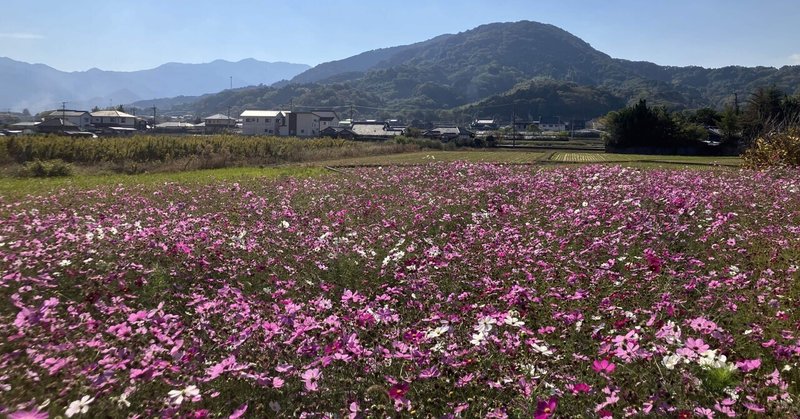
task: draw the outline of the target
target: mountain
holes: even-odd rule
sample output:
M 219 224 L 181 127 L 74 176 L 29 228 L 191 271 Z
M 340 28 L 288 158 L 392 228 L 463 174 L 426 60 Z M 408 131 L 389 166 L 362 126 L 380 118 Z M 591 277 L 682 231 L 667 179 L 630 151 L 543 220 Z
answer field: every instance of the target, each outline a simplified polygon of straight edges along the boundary
M 230 109 L 234 112 L 247 108 L 288 107 L 292 104 L 298 109 L 329 107 L 345 112 L 352 110 L 357 117 L 397 116 L 412 119 L 442 120 L 459 118 L 467 112 L 484 113 L 510 117 L 510 113 L 548 116 L 546 111 L 562 116 L 568 112 L 577 118 L 592 118 L 644 97 L 651 104 L 675 108 L 722 107 L 733 102 L 735 92 L 743 102 L 756 87 L 773 85 L 790 94 L 800 93 L 800 66 L 746 68 L 734 66 L 716 69 L 696 67 L 672 67 L 615 58 L 595 49 L 585 41 L 555 26 L 529 21 L 487 24 L 458 34 L 442 35 L 423 42 L 370 51 L 341 60 L 324 63 L 299 74 L 290 80 L 267 87 L 249 88 L 208 96 L 191 105 L 182 105 L 184 110 L 210 114 Z
M 0 108 L 22 109 L 27 108 L 34 112 L 47 109 L 60 108 L 62 101 L 68 101 L 68 107 L 86 109 L 93 107 L 132 103 L 139 100 L 183 95 L 193 96 L 222 91 L 230 87 L 231 77 L 235 86 L 269 84 L 290 78 L 310 68 L 307 64 L 273 63 L 247 59 L 237 62 L 218 60 L 204 64 L 168 63 L 153 69 L 128 72 L 105 71 L 96 69 L 78 72 L 63 72 L 42 64 L 31 64 L 0 57 Z

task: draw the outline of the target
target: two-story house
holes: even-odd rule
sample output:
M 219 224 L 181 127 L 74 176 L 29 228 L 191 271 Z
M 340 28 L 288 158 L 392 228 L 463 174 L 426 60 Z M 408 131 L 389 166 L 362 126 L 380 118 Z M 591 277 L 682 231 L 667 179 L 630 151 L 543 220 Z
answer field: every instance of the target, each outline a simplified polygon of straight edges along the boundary
M 287 125 L 286 129 L 281 131 L 281 135 L 295 136 L 300 137 L 315 137 L 320 136 L 320 117 L 316 114 L 312 112 L 290 112 L 284 111 L 287 117 Z
M 96 128 L 105 128 L 114 129 L 119 128 L 127 130 L 135 130 L 137 125 L 136 117 L 121 111 L 113 110 L 108 110 L 104 111 L 91 112 L 91 124 Z
M 221 114 L 217 114 L 204 118 L 204 129 L 205 133 L 211 133 L 226 132 L 224 131 L 235 129 L 236 127 L 237 120 L 228 116 Z
M 72 110 L 53 110 L 41 114 L 42 120 L 45 121 L 59 119 L 70 123 L 76 126 L 80 130 L 84 130 L 91 127 L 92 121 L 92 117 L 90 113 L 86 111 Z
M 288 131 L 286 114 L 282 111 L 268 110 L 245 110 L 240 116 L 242 123 L 242 135 L 283 135 L 282 130 Z
M 316 110 L 312 112 L 318 116 L 319 120 L 319 132 L 329 127 L 337 128 L 339 125 L 340 120 L 338 115 L 335 111 L 329 110 Z

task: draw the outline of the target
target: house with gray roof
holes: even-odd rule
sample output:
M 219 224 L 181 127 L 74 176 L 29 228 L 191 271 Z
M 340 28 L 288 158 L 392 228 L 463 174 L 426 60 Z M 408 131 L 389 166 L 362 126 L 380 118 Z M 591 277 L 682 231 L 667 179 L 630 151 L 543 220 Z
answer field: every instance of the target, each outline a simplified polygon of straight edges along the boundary
M 40 114 L 43 121 L 55 119 L 62 119 L 71 123 L 78 127 L 81 131 L 91 127 L 92 117 L 88 111 L 72 110 L 52 110 Z

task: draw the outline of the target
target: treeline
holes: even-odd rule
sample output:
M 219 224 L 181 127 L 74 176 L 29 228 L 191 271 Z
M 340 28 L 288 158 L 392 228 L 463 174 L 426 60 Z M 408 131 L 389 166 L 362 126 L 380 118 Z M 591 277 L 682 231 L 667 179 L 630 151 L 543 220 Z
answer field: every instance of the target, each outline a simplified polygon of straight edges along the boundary
M 800 96 L 791 97 L 775 87 L 758 88 L 740 108 L 737 104 L 726 106 L 721 112 L 710 108 L 704 108 L 692 111 L 671 112 L 663 107 L 649 107 L 645 100 L 641 100 L 635 105 L 610 113 L 605 117 L 606 141 L 607 148 L 615 150 L 635 149 L 672 150 L 679 149 L 692 150 L 705 149 L 706 153 L 710 144 L 720 143 L 717 152 L 739 150 L 750 145 L 760 136 L 796 118 L 800 111 Z

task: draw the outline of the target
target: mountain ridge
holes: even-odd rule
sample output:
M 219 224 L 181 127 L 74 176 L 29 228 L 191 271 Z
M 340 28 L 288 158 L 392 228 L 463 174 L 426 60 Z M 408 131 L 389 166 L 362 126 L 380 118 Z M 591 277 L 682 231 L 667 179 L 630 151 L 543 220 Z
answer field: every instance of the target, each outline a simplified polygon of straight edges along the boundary
M 311 66 L 284 62 L 265 62 L 249 58 L 234 62 L 220 59 L 207 63 L 185 63 L 169 62 L 150 69 L 130 71 L 110 71 L 93 68 L 87 70 L 67 72 L 39 63 L 32 64 L 0 56 L 0 108 L 12 108 L 20 110 L 25 107 L 35 111 L 60 107 L 62 101 L 68 101 L 71 107 L 86 109 L 96 105 L 101 106 L 131 103 L 138 100 L 169 96 L 197 96 L 208 93 L 218 92 L 230 87 L 230 76 L 236 86 L 264 84 L 268 85 L 283 79 L 288 79 Z

